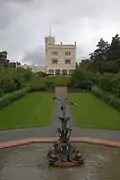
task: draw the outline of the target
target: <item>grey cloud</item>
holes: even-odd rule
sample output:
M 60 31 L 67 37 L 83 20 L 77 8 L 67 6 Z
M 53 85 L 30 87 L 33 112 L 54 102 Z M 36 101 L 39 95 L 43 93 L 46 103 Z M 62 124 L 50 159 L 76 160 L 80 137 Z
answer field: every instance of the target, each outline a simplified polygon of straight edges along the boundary
M 34 2 L 34 0 L 2 0 L 2 3 L 12 3 L 10 2 L 15 3 L 20 3 L 18 4 L 25 3 Z
M 0 30 L 4 30 L 6 28 L 17 18 L 18 18 L 18 17 L 20 14 L 20 9 L 21 11 L 20 7 L 14 4 L 10 4 L 10 1 L 9 4 L 5 3 L 1 3 L 0 8 Z
M 16 60 L 23 55 L 22 61 L 41 63 L 43 63 L 44 56 L 43 42 L 44 44 L 44 36 L 46 36 L 49 28 L 49 24 L 53 25 L 52 26 L 52 31 L 58 41 L 68 42 L 68 43 L 76 41 L 78 49 L 77 52 L 77 58 L 88 56 L 93 47 L 95 47 L 97 42 L 102 37 L 109 41 L 115 33 L 119 33 L 120 29 L 120 23 L 119 21 L 120 13 L 119 9 L 120 5 L 120 0 L 100 0 L 102 1 L 94 0 L 38 0 L 1 0 L 0 9 L 0 49 L 7 49 L 9 54 L 10 54 L 10 58 L 16 58 Z
M 44 47 L 40 46 L 39 46 L 35 48 L 26 52 L 25 53 L 22 59 L 21 58 L 21 62 L 32 64 L 40 65 L 44 65 L 45 64 L 44 57 Z
M 89 50 L 88 52 L 85 48 L 84 50 L 81 46 L 78 46 L 77 49 L 77 55 L 76 58 L 78 63 L 81 59 L 85 59 L 89 57 Z
M 3 29 L 7 27 L 11 22 L 13 17 L 13 13 L 9 11 L 6 5 L 2 4 L 0 8 L 0 29 Z M 5 11 L 6 9 L 7 13 Z

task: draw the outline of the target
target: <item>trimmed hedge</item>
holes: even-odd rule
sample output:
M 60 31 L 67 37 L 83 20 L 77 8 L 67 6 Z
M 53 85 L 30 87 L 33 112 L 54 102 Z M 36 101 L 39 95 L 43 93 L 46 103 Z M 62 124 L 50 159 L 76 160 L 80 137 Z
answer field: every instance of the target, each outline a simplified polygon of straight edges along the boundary
M 25 88 L 21 90 L 19 90 L 9 94 L 7 94 L 0 98 L 0 109 L 1 109 L 7 106 L 14 101 L 18 99 L 19 99 L 25 95 L 29 92 L 30 92 L 30 88 L 26 87 L 28 88 Z
M 26 95 L 27 93 L 37 91 L 46 91 L 47 89 L 46 85 L 43 83 L 44 84 L 40 83 L 42 84 L 31 85 L 30 87 L 27 87 L 23 89 L 12 92 L 14 93 L 7 94 L 1 97 L 0 100 L 0 109 L 1 109 L 8 106 L 10 104 L 16 100 L 17 100 Z
M 66 76 L 50 76 L 52 77 L 49 76 L 44 78 L 43 77 L 43 82 L 48 86 L 52 88 L 52 87 L 57 86 L 67 86 L 68 85 L 70 81 L 70 77 Z
M 108 93 L 103 91 L 97 87 L 93 87 L 92 89 L 92 93 L 96 96 L 103 100 L 105 102 L 119 111 L 120 111 L 120 99 L 117 97 Z
M 47 86 L 43 83 L 40 84 L 36 85 L 38 84 L 34 85 L 31 85 L 30 88 L 30 92 L 39 91 L 46 91 L 47 90 Z
M 46 81 L 44 82 L 48 89 L 49 88 L 54 88 L 55 86 L 54 82 L 48 81 Z

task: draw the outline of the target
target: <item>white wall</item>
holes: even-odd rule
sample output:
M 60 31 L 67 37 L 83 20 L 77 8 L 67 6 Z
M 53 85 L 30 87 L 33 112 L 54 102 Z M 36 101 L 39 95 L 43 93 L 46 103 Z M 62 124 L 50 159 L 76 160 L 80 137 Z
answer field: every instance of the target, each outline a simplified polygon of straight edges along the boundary
M 55 71 L 56 69 L 60 69 L 62 71 L 64 69 L 66 69 L 68 71 L 71 69 L 75 69 L 76 65 L 76 43 L 72 45 L 71 44 L 65 45 L 61 43 L 62 44 L 53 44 L 56 42 L 51 43 L 50 45 L 48 44 L 49 40 L 49 36 L 48 39 L 48 43 L 46 40 L 45 43 L 45 58 L 46 64 L 47 74 L 49 71 L 49 69 L 53 69 Z M 52 59 L 54 59 L 58 60 L 58 64 L 54 64 L 52 63 Z M 65 64 L 65 60 L 68 59 L 71 61 L 71 64 Z M 53 55 L 52 52 L 54 51 L 58 52 L 58 55 Z M 65 55 L 65 52 L 70 52 L 70 55 Z

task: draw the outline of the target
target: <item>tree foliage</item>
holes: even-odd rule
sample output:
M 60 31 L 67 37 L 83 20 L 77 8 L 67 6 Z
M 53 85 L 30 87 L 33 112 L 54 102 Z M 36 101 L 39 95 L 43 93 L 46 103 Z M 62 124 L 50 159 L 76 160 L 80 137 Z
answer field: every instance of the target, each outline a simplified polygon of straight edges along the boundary
M 90 58 L 82 61 L 80 64 L 80 66 L 86 69 L 94 72 L 98 72 L 102 74 L 106 73 L 118 73 L 120 70 L 120 38 L 118 34 L 116 34 L 112 39 L 111 43 L 109 45 L 107 41 L 105 41 L 101 38 L 97 45 L 97 48 L 90 54 Z
M 85 71 L 85 70 L 81 68 L 77 68 L 73 73 L 71 77 L 70 85 L 75 88 L 78 88 L 88 90 L 90 87 L 91 89 L 92 83 L 92 76 L 90 76 L 90 73 Z
M 1 51 L 0 54 L 0 68 L 1 66 L 4 67 L 12 67 L 16 68 L 17 65 L 21 65 L 20 64 L 19 62 L 9 62 L 11 61 L 7 59 L 8 52 L 5 50 L 6 51 Z

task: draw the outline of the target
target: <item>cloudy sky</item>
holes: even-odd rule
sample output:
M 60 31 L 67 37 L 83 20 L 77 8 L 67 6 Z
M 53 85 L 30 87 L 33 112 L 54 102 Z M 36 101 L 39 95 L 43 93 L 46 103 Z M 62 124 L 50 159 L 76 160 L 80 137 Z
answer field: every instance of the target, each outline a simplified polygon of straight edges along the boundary
M 18 60 L 27 63 L 44 64 L 44 37 L 49 34 L 49 27 L 51 23 L 52 34 L 56 37 L 56 42 L 72 43 L 77 42 L 77 60 L 88 56 L 91 51 L 93 51 L 97 43 L 101 37 L 110 42 L 112 37 L 117 33 L 120 34 L 120 0 L 57 0 L 0 0 L 0 50 L 8 50 L 8 58 L 12 60 Z

